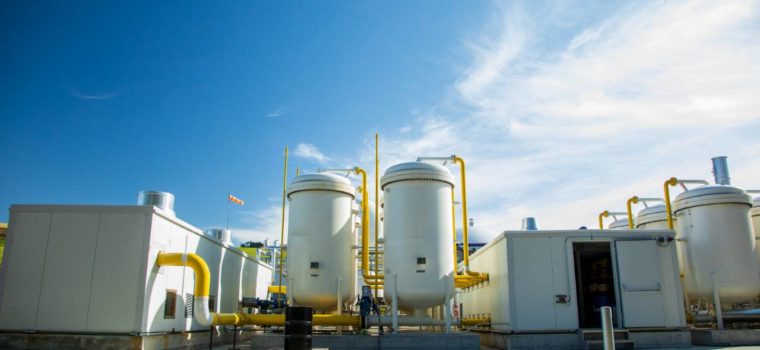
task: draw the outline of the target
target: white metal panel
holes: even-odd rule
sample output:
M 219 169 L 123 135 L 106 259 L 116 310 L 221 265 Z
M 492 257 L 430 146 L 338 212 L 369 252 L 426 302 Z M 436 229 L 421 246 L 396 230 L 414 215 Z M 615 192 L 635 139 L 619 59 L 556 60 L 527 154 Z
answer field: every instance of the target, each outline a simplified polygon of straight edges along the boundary
M 12 208 L 9 228 L 2 266 L 2 278 L 0 282 L 0 287 L 2 291 L 0 295 L 0 329 L 7 330 L 35 330 L 35 319 L 37 314 L 44 259 L 52 213 L 46 212 L 22 212 Z
M 100 222 L 97 241 L 91 293 L 87 321 L 87 331 L 96 332 L 136 332 L 135 326 L 137 317 L 138 301 L 143 301 L 139 296 L 143 293 L 141 286 L 141 259 L 144 253 L 143 248 L 148 235 L 146 228 L 147 220 L 149 216 L 144 213 L 102 213 L 100 217 Z
M 244 257 L 239 253 L 226 249 L 222 256 L 222 268 L 221 272 L 222 280 L 222 287 L 220 297 L 218 301 L 220 305 L 220 312 L 230 313 L 231 312 L 237 312 L 239 308 L 239 303 L 241 300 L 241 283 L 243 263 Z
M 569 303 L 554 303 L 555 315 L 555 325 L 556 329 L 578 329 L 578 310 L 574 281 L 574 265 L 570 264 L 573 260 L 572 253 L 572 243 L 568 242 L 565 237 L 552 237 L 550 243 L 550 248 L 552 267 L 552 278 L 555 297 L 559 295 L 565 295 L 569 296 Z
M 63 331 L 75 331 L 85 329 L 94 261 L 96 240 L 99 221 L 99 215 L 95 213 L 79 213 L 53 212 L 52 221 L 47 246 L 41 291 L 37 316 L 37 330 Z
M 185 330 L 189 328 L 184 317 L 184 279 L 186 274 L 185 270 L 189 270 L 192 275 L 192 270 L 188 268 L 176 267 L 163 267 L 159 270 L 155 264 L 158 252 L 185 252 L 187 232 L 178 227 L 172 222 L 158 215 L 153 215 L 151 227 L 150 245 L 147 264 L 149 273 L 146 281 L 145 290 L 146 300 L 143 313 L 143 326 L 141 331 L 145 333 L 154 332 L 164 332 L 172 330 Z M 177 290 L 178 295 L 176 303 L 176 316 L 172 318 L 164 318 L 164 305 L 167 289 Z M 189 282 L 192 283 L 192 277 Z
M 663 307 L 661 271 L 657 249 L 657 243 L 653 240 L 642 240 L 640 241 L 616 241 L 616 247 L 619 288 L 622 302 L 623 325 L 628 328 L 641 327 L 665 327 L 665 316 Z
M 518 330 L 541 329 L 552 329 L 556 327 L 555 320 L 554 297 L 551 257 L 549 253 L 550 245 L 550 239 L 546 237 L 523 237 L 511 240 L 508 252 L 508 257 L 511 275 L 510 288 L 513 293 L 511 307 L 512 313 L 512 328 Z
M 206 262 L 209 268 L 211 274 L 210 285 L 210 295 L 214 297 L 215 301 L 214 309 L 211 311 L 219 312 L 220 308 L 219 297 L 221 294 L 221 286 L 222 252 L 225 248 L 217 241 L 212 239 L 207 236 L 203 236 L 188 234 L 187 252 L 199 254 Z M 192 282 L 194 285 L 194 277 L 193 275 Z M 186 285 L 190 283 L 191 281 L 187 281 Z M 194 294 L 194 291 L 189 292 Z

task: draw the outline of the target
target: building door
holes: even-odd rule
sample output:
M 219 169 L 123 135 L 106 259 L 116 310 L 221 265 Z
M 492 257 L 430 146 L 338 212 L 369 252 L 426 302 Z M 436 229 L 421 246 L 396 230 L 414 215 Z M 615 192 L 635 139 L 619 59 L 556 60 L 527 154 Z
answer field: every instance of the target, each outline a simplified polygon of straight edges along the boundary
M 608 306 L 612 307 L 615 313 L 617 309 L 616 305 L 615 288 L 611 248 L 611 242 L 573 242 L 573 247 L 579 326 L 581 328 L 601 328 L 601 307 Z
M 616 241 L 615 245 L 616 249 L 619 287 L 622 307 L 623 324 L 624 328 L 647 327 L 662 327 L 666 324 L 662 298 L 662 283 L 660 275 L 661 271 L 657 251 L 658 247 L 655 240 L 640 240 L 638 241 Z

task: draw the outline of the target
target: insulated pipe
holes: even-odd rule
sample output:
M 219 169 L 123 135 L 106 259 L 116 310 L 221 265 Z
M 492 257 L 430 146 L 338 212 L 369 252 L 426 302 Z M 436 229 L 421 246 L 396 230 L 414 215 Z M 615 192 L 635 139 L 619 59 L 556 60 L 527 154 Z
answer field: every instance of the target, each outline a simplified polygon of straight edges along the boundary
M 383 284 L 379 280 L 385 277 L 382 275 L 370 275 L 369 266 L 369 210 L 367 184 L 367 176 L 366 171 L 358 167 L 354 167 L 354 172 L 362 177 L 362 182 L 362 270 L 363 278 L 366 284 L 372 286 Z M 378 251 L 377 246 L 376 246 L 374 251 Z M 375 209 L 377 212 L 378 208 Z
M 672 230 L 674 229 L 672 214 L 672 209 L 670 197 L 670 193 L 669 186 L 675 186 L 680 184 L 684 190 L 688 190 L 684 184 L 699 184 L 708 185 L 709 182 L 702 180 L 680 180 L 675 177 L 671 177 L 670 179 L 666 180 L 663 186 L 664 192 L 664 200 L 666 208 L 666 214 L 667 218 L 668 228 Z

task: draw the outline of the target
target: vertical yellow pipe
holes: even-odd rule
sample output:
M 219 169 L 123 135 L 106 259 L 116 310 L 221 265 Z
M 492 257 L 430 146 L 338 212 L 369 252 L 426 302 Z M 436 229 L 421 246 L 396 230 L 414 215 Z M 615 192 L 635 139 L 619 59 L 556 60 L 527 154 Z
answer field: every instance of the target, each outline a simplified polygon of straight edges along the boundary
M 451 196 L 452 218 L 453 247 L 453 251 L 454 273 L 455 277 L 458 276 L 457 250 L 456 224 L 455 215 L 455 197 L 453 188 L 452 187 Z
M 453 161 L 460 166 L 461 195 L 462 205 L 463 229 L 463 251 L 464 273 L 466 275 L 487 280 L 487 274 L 475 272 L 471 272 L 469 268 L 469 244 L 468 227 L 467 206 L 466 183 L 466 172 L 465 163 L 463 159 L 455 155 L 452 156 Z
M 670 199 L 669 188 L 671 186 L 677 186 L 678 182 L 677 178 L 672 177 L 664 182 L 664 195 L 668 228 L 672 230 L 674 227 L 672 215 L 671 203 Z
M 284 239 L 284 222 L 285 216 L 286 194 L 287 179 L 288 157 L 288 148 L 286 145 L 285 150 L 284 168 L 283 179 L 282 201 L 281 222 L 281 236 L 280 243 L 279 276 L 279 280 L 278 285 L 281 292 L 282 288 L 283 264 L 284 253 L 283 249 Z M 277 299 L 278 309 L 281 305 L 281 296 L 278 295 Z
M 633 196 L 627 200 L 627 209 L 628 223 L 629 229 L 634 229 L 634 225 L 632 213 L 632 204 L 634 204 L 638 203 L 639 199 L 637 196 Z
M 378 280 L 383 278 L 383 275 L 376 275 L 374 276 L 369 274 L 369 216 L 368 203 L 367 180 L 367 176 L 366 171 L 358 167 L 353 170 L 362 177 L 362 272 L 365 284 L 373 286 L 383 283 Z
M 375 137 L 375 211 L 374 224 L 375 240 L 374 244 L 375 248 L 375 277 L 379 274 L 378 266 L 379 246 L 378 241 L 379 243 L 379 213 L 380 209 L 379 204 L 379 192 L 378 188 L 379 184 L 379 157 L 378 150 L 379 146 L 378 135 L 376 132 Z M 378 283 L 375 286 L 375 293 L 374 295 L 377 299 L 378 291 Z

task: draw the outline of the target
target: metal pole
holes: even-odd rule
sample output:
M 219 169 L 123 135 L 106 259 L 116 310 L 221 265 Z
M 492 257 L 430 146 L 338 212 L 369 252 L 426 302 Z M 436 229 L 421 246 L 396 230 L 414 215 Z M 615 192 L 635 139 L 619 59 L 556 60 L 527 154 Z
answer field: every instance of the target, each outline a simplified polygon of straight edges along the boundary
M 451 317 L 451 304 L 452 302 L 450 292 L 451 289 L 447 287 L 446 295 L 445 297 L 446 301 L 444 305 L 444 311 L 445 315 L 444 315 L 446 323 L 445 326 L 445 333 L 451 333 L 451 326 L 452 322 Z M 453 280 L 452 283 L 453 285 Z
M 226 221 L 226 229 L 229 229 L 229 220 L 230 202 L 229 197 L 231 194 L 232 193 L 228 193 L 227 204 Z
M 603 338 L 603 345 L 605 350 L 615 350 L 614 331 L 612 319 L 612 308 L 608 306 L 601 307 L 602 324 Z
M 287 178 L 288 156 L 288 148 L 286 145 L 285 150 L 284 168 L 283 179 L 282 201 L 281 222 L 281 235 L 280 242 L 279 277 L 278 290 L 279 294 L 282 294 L 283 261 L 284 253 L 283 249 L 284 239 L 284 219 L 285 215 L 286 195 Z M 281 306 L 281 298 L 278 294 L 277 303 L 279 309 Z
M 720 299 L 716 272 L 712 272 L 711 275 L 712 280 L 713 296 L 713 300 L 715 313 L 718 329 L 724 329 L 724 326 L 722 314 L 721 303 Z
M 379 240 L 378 221 L 380 207 L 379 209 L 379 205 L 378 182 L 379 172 L 378 139 L 378 135 L 376 132 L 375 137 L 375 211 L 374 230 L 375 240 L 374 244 L 375 248 L 375 254 L 374 258 L 375 266 L 374 270 L 375 276 L 379 276 L 378 264 L 379 248 L 378 244 Z M 378 288 L 379 284 L 375 284 L 375 290 L 374 297 L 377 301 L 378 293 Z

